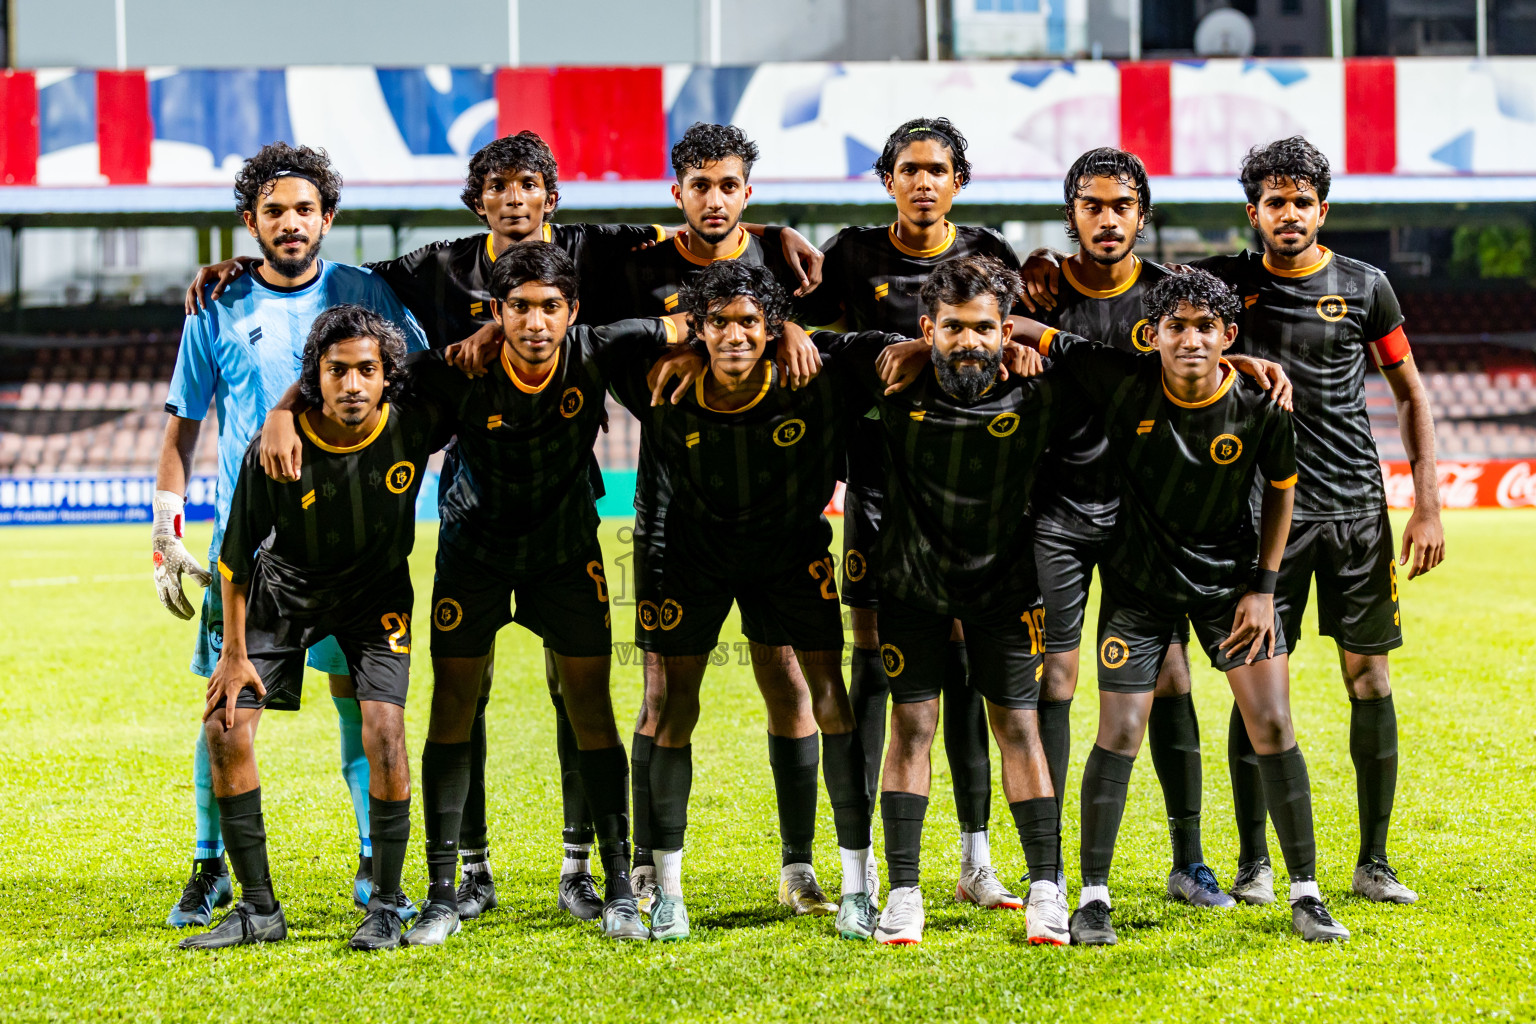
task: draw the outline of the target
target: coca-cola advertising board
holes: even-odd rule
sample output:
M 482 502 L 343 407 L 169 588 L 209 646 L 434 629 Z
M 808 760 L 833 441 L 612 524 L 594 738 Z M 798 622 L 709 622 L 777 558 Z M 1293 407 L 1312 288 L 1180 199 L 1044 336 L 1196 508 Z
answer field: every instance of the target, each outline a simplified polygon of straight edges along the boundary
M 1440 461 L 1437 466 L 1441 504 L 1445 508 L 1501 507 L 1506 508 L 1536 508 L 1536 460 L 1488 460 L 1484 461 Z M 1382 461 L 1382 468 L 1388 504 L 1393 508 L 1412 508 L 1414 503 L 1414 490 L 1410 464 L 1404 461 Z

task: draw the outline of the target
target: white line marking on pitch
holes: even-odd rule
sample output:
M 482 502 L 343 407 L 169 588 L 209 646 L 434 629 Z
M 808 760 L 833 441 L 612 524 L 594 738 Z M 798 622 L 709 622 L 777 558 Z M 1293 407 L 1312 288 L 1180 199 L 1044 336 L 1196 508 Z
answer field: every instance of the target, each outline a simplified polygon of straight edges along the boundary
M 150 578 L 153 574 L 142 572 L 133 573 L 96 574 L 86 578 L 74 575 L 66 576 L 13 579 L 9 582 L 12 588 L 31 587 L 60 586 L 78 584 L 82 582 L 98 583 L 107 582 L 118 582 Z

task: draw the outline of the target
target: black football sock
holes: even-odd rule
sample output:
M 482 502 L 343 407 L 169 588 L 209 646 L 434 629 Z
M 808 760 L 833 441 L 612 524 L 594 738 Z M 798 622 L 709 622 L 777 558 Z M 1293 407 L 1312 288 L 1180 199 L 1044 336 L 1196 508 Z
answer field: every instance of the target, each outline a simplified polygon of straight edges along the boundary
M 605 901 L 633 896 L 629 875 L 630 866 L 627 776 L 630 767 L 622 745 L 594 750 L 580 750 L 579 767 L 593 817 L 599 854 L 605 876 Z
M 822 738 L 824 778 L 832 810 L 838 846 L 843 849 L 860 850 L 868 848 L 871 842 L 871 806 L 865 791 L 864 762 L 859 733 L 855 731 L 843 734 L 824 734 Z
M 665 747 L 655 743 L 652 747 L 649 771 L 651 849 L 674 850 L 683 848 L 687 824 L 687 812 L 693 777 L 691 744 L 678 748 Z
M 632 801 L 634 851 L 633 862 L 634 867 L 654 866 L 654 860 L 651 850 L 653 845 L 650 833 L 650 767 L 654 739 L 639 732 L 634 732 L 630 752 L 631 769 L 630 780 Z
M 929 801 L 929 797 L 898 791 L 884 791 L 880 796 L 889 889 L 918 886 L 920 878 L 920 856 L 923 822 Z
M 770 765 L 776 794 L 781 842 L 781 864 L 811 863 L 814 839 L 818 787 L 819 745 L 816 733 L 802 738 L 779 737 L 769 734 L 767 738 Z
M 1135 759 L 1106 750 L 1095 744 L 1088 757 L 1083 776 L 1080 801 L 1081 821 L 1080 867 L 1083 885 L 1107 885 L 1117 836 L 1126 804 L 1128 785 Z
M 423 747 L 421 774 L 426 842 L 426 859 L 429 877 L 428 899 L 456 904 L 455 878 L 459 849 L 456 837 L 461 835 L 463 810 L 471 772 L 472 742 L 444 744 L 428 740 Z
M 869 804 L 872 808 L 879 793 L 879 782 L 885 739 L 889 686 L 879 650 L 855 647 L 852 652 L 850 700 L 864 760 L 862 769 Z
M 1026 859 L 1030 882 L 1047 881 L 1056 883 L 1059 872 L 1059 811 L 1055 798 L 1043 797 L 1013 802 L 1009 805 Z
M 985 701 L 968 683 L 968 656 L 964 641 L 951 641 L 948 646 L 942 685 L 943 701 L 942 713 L 945 748 L 951 772 L 957 817 L 963 832 L 975 832 L 987 828 L 990 815 L 991 777 Z
M 1313 881 L 1316 873 L 1316 852 L 1309 775 L 1303 755 L 1298 746 L 1278 754 L 1256 756 L 1270 815 L 1273 821 L 1291 882 Z
M 1234 802 L 1234 813 L 1239 840 L 1239 865 L 1269 857 L 1266 834 L 1267 812 L 1264 787 L 1258 771 L 1258 758 L 1253 748 L 1238 705 L 1234 702 L 1229 722 L 1228 757 Z
M 1397 723 L 1393 698 L 1390 694 L 1382 698 L 1370 700 L 1351 700 L 1350 750 L 1357 777 L 1357 794 L 1361 835 L 1357 866 L 1374 861 L 1385 863 L 1387 838 L 1395 795 L 1398 767 Z
M 277 909 L 268 863 L 266 837 L 261 802 L 260 786 L 248 792 L 231 797 L 218 797 L 224 843 L 236 878 L 241 885 L 241 900 L 249 904 L 260 914 L 270 914 Z
M 1154 698 L 1149 718 L 1148 735 L 1151 758 L 1162 789 L 1169 825 L 1174 867 L 1181 868 L 1204 862 L 1201 844 L 1200 819 L 1202 798 L 1202 766 L 1198 723 L 1191 694 Z
M 485 850 L 488 846 L 485 779 L 487 749 L 485 713 L 489 697 L 481 697 L 478 702 L 476 716 L 472 725 L 470 741 L 470 772 L 459 833 L 460 850 Z
M 1062 701 L 1039 700 L 1037 711 L 1038 728 L 1042 746 L 1047 762 L 1057 806 L 1057 815 L 1059 821 L 1065 792 L 1070 752 L 1070 713 L 1072 698 Z
M 561 695 L 553 694 L 551 700 L 555 710 L 557 751 L 561 774 L 562 802 L 564 817 L 563 840 L 566 845 L 590 845 L 594 840 L 593 816 L 582 781 L 579 766 L 579 748 Z
M 410 837 L 410 799 L 388 801 L 370 795 L 370 830 L 373 853 L 373 892 L 375 896 L 387 898 L 400 891 L 403 866 Z

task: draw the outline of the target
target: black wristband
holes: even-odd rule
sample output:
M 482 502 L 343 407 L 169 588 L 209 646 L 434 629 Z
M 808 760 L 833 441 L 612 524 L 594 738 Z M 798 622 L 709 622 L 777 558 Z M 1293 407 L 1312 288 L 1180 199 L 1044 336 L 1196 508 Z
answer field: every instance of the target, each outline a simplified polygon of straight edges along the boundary
M 1277 589 L 1278 570 L 1257 569 L 1254 575 L 1249 588 L 1250 592 L 1262 594 L 1273 595 Z

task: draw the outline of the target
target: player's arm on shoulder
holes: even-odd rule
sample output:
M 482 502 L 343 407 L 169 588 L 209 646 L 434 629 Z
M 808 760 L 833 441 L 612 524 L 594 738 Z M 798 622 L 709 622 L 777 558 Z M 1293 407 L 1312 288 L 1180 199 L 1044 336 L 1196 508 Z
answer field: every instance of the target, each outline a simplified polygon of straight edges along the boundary
M 261 260 L 247 256 L 237 256 L 222 262 L 199 268 L 187 290 L 184 299 L 184 311 L 189 316 L 195 315 L 219 298 L 229 283 L 250 272 L 250 267 Z
M 1027 310 L 1033 313 L 1047 312 L 1055 308 L 1060 287 L 1061 265 L 1068 255 L 1046 247 L 1041 247 L 1032 251 L 1023 261 L 1019 271 L 1023 284 L 1023 289 L 1020 298 Z
M 759 237 L 765 249 L 776 249 L 781 253 L 786 264 L 800 282 L 792 294 L 797 297 L 802 297 L 816 290 L 822 282 L 823 253 L 802 234 L 792 227 L 742 222 L 742 226 L 746 231 Z
M 1235 371 L 1251 378 L 1263 388 L 1280 407 L 1290 411 L 1293 407 L 1293 393 L 1292 382 L 1281 366 L 1275 362 L 1229 351 L 1225 356 Z

